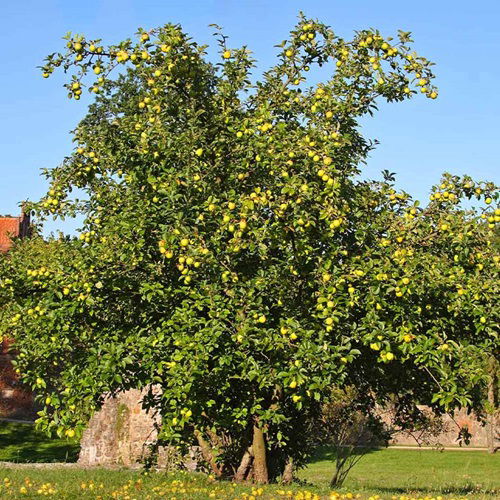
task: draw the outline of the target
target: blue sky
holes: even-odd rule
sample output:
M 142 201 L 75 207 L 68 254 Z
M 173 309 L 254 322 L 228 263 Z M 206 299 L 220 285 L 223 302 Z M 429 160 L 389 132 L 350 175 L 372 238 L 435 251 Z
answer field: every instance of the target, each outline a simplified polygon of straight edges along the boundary
M 401 104 L 381 105 L 379 113 L 363 124 L 364 134 L 381 142 L 365 169 L 365 176 L 377 176 L 383 168 L 398 173 L 398 185 L 420 199 L 427 198 L 430 187 L 444 171 L 500 182 L 500 162 L 498 152 L 500 132 L 500 64 L 498 60 L 500 52 L 500 3 L 495 0 L 418 2 L 359 0 L 156 0 L 87 0 L 83 2 L 70 2 L 66 0 L 1 0 L 0 5 L 2 61 L 0 65 L 0 214 L 17 213 L 19 202 L 24 199 L 37 200 L 44 192 L 47 183 L 39 174 L 41 168 L 55 166 L 71 150 L 70 131 L 86 111 L 84 102 L 69 101 L 65 96 L 61 75 L 43 81 L 37 67 L 47 54 L 63 48 L 62 36 L 69 30 L 112 43 L 132 35 L 139 26 L 147 29 L 169 22 L 179 22 L 198 42 L 214 44 L 210 22 L 222 25 L 232 47 L 248 44 L 258 61 L 258 72 L 273 64 L 276 51 L 272 46 L 286 38 L 288 30 L 294 25 L 299 10 L 330 25 L 342 36 L 349 37 L 353 30 L 370 27 L 379 28 L 384 35 L 393 35 L 400 29 L 413 32 L 417 51 L 434 61 L 440 95 L 436 101 L 420 98 Z M 48 224 L 47 231 L 58 228 L 72 232 L 77 223 Z

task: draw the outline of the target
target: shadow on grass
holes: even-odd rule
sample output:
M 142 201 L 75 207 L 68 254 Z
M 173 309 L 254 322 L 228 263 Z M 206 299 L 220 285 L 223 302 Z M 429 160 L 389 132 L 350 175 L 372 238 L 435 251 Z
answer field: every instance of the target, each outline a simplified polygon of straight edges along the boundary
M 8 422 L 0 422 L 0 461 L 4 461 L 20 463 L 66 462 L 76 462 L 79 451 L 79 444 L 73 441 L 69 441 L 56 438 L 51 438 L 41 432 L 36 430 L 33 425 Z

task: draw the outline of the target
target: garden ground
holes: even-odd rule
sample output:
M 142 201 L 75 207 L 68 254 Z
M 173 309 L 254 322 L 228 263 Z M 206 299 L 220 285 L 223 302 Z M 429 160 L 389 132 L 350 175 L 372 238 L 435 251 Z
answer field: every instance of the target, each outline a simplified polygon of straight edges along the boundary
M 43 496 L 72 499 L 85 498 L 113 498 L 128 499 L 169 498 L 195 500 L 211 498 L 248 500 L 254 497 L 282 499 L 289 498 L 300 499 L 337 498 L 327 486 L 333 470 L 331 449 L 319 448 L 308 467 L 299 472 L 300 483 L 289 486 L 272 485 L 262 488 L 215 481 L 204 475 L 183 473 L 170 474 L 156 473 L 144 474 L 138 471 L 122 470 L 80 469 L 75 466 L 0 465 L 0 498 L 37 498 Z M 370 451 L 352 471 L 343 487 L 335 493 L 340 497 L 368 499 L 373 498 L 467 498 L 492 500 L 500 497 L 500 455 L 491 455 L 481 451 L 451 451 L 386 449 Z M 12 462 L 74 462 L 78 451 L 77 444 L 59 440 L 48 440 L 28 425 L 2 423 L 0 425 L 0 460 Z

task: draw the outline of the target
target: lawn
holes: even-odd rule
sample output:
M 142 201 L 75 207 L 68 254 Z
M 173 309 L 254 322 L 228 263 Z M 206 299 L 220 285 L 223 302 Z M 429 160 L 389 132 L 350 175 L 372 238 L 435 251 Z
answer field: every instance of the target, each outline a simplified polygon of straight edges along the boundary
M 0 461 L 17 462 L 21 463 L 38 462 L 72 462 L 76 461 L 78 455 L 79 447 L 77 443 L 66 440 L 54 439 L 48 439 L 45 434 L 35 430 L 34 425 L 0 421 Z
M 359 492 L 366 491 L 376 491 L 382 495 L 399 495 L 409 491 L 418 492 L 422 495 L 448 494 L 463 495 L 474 491 L 478 493 L 496 491 L 496 498 L 500 498 L 500 454 L 491 455 L 481 451 L 441 451 L 425 449 L 389 449 L 371 451 L 353 468 L 343 487 Z M 332 463 L 333 453 L 327 448 L 320 448 L 307 468 L 299 472 L 300 478 L 317 485 L 326 487 L 332 475 Z
M 0 467 L 0 498 L 38 498 L 42 496 L 71 499 L 86 498 L 108 498 L 133 499 L 174 498 L 178 500 L 198 500 L 210 498 L 250 500 L 254 497 L 281 499 L 289 498 L 300 499 L 336 498 L 327 485 L 333 472 L 331 449 L 319 448 L 308 467 L 299 472 L 300 483 L 289 487 L 270 485 L 261 490 L 255 487 L 214 481 L 201 474 L 178 473 L 174 474 L 148 473 L 126 470 L 80 469 L 73 465 L 62 467 L 19 466 L 15 468 Z M 500 455 L 492 455 L 479 451 L 450 451 L 385 449 L 370 451 L 352 471 L 345 484 L 337 493 L 339 497 L 367 499 L 388 498 L 466 498 L 492 500 L 500 497 Z M 61 440 L 49 440 L 29 425 L 0 423 L 0 461 L 36 462 L 75 461 L 78 450 L 77 444 Z

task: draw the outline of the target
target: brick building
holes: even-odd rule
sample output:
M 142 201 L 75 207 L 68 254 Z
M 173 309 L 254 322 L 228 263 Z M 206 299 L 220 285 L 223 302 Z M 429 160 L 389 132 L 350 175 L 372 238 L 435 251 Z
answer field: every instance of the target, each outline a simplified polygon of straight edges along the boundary
M 12 238 L 17 237 L 25 237 L 29 235 L 30 227 L 30 215 L 24 213 L 19 217 L 12 217 L 8 216 L 4 217 L 0 216 L 0 252 L 6 253 L 12 245 Z
M 27 418 L 32 416 L 33 408 L 33 399 L 31 393 L 25 390 L 19 385 L 18 378 L 11 364 L 12 354 L 11 342 L 7 339 L 3 339 L 0 343 L 0 417 L 10 417 Z M 30 215 L 24 213 L 18 217 L 5 216 L 5 217 L 0 216 L 0 253 L 7 253 L 12 245 L 12 239 L 18 237 L 25 237 L 29 236 L 30 230 Z

